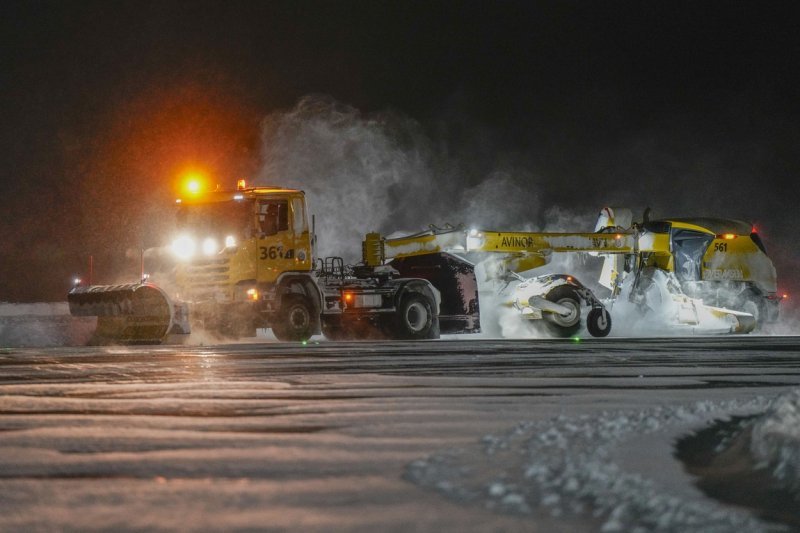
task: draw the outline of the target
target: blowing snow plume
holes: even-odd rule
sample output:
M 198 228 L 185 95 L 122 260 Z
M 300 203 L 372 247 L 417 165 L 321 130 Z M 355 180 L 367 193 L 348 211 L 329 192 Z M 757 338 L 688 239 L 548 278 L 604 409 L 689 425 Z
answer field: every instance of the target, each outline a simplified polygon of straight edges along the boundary
M 540 210 L 535 177 L 509 163 L 468 167 L 459 156 L 429 137 L 417 121 L 393 112 L 366 114 L 326 96 L 304 97 L 292 110 L 270 114 L 263 122 L 263 165 L 257 179 L 260 184 L 296 187 L 307 192 L 311 211 L 316 215 L 320 255 L 343 255 L 350 262 L 360 257 L 360 242 L 367 231 L 378 231 L 385 235 L 400 230 L 416 231 L 430 224 L 461 223 L 497 227 L 527 229 Z
M 430 170 L 428 146 L 416 123 L 394 115 L 364 116 L 355 109 L 321 97 L 306 97 L 290 112 L 273 114 L 264 121 L 264 167 L 259 177 L 260 183 L 290 186 L 305 190 L 308 194 L 311 211 L 316 215 L 321 255 L 346 254 L 349 261 L 358 257 L 358 245 L 365 231 L 382 230 L 398 205 L 407 202 L 411 191 L 421 199 L 432 195 L 434 178 Z

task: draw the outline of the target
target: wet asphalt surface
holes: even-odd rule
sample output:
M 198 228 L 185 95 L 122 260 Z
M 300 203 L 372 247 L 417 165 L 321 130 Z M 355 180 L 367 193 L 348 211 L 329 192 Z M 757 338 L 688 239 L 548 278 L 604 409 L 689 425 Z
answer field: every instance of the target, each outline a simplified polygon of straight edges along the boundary
M 526 340 L 456 339 L 422 342 L 311 342 L 307 344 L 257 343 L 201 346 L 0 349 L 0 530 L 178 530 L 517 531 L 595 529 L 592 519 L 570 521 L 544 516 L 514 516 L 455 501 L 409 482 L 404 475 L 409 462 L 441 450 L 469 446 L 489 433 L 505 431 L 522 421 L 706 401 L 720 401 L 777 395 L 800 385 L 800 337 L 749 336 L 648 339 Z

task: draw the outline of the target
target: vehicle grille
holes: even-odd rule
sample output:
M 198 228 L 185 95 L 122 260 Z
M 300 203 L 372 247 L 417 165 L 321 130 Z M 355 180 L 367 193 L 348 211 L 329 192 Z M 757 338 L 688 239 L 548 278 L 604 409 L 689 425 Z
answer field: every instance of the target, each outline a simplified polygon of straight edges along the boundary
M 230 285 L 230 260 L 226 257 L 220 258 L 196 259 L 186 266 L 185 277 L 186 288 L 191 298 L 195 299 L 216 298 L 216 299 L 229 297 Z

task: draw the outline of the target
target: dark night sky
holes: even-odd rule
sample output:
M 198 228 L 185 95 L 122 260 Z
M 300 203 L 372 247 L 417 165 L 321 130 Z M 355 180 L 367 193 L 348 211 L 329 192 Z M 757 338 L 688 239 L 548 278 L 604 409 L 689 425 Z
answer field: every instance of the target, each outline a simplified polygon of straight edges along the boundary
M 605 2 L 583 1 L 390 2 L 366 1 L 264 2 L 24 2 L 3 4 L 0 56 L 0 208 L 0 301 L 62 300 L 74 274 L 84 272 L 87 255 L 96 255 L 98 281 L 108 281 L 123 268 L 138 273 L 126 250 L 155 245 L 161 207 L 172 203 L 174 177 L 188 164 L 198 164 L 219 176 L 257 175 L 261 164 L 261 120 L 311 94 L 327 95 L 369 117 L 388 112 L 414 120 L 432 145 L 488 175 L 496 167 L 513 159 L 520 187 L 535 174 L 538 203 L 594 211 L 612 201 L 651 206 L 661 215 L 715 215 L 749 219 L 757 224 L 777 264 L 781 288 L 797 290 L 798 174 L 800 167 L 800 38 L 792 2 Z

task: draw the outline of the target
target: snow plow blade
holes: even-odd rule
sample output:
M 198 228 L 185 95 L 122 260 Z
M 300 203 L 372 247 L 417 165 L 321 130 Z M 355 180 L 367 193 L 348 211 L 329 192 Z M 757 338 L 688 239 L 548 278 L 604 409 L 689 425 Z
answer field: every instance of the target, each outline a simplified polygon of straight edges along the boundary
M 67 294 L 71 316 L 98 316 L 97 327 L 90 344 L 160 344 L 171 334 L 189 334 L 188 319 L 185 304 L 173 303 L 164 291 L 155 285 L 148 283 L 132 283 L 134 284 L 82 286 L 75 287 Z

